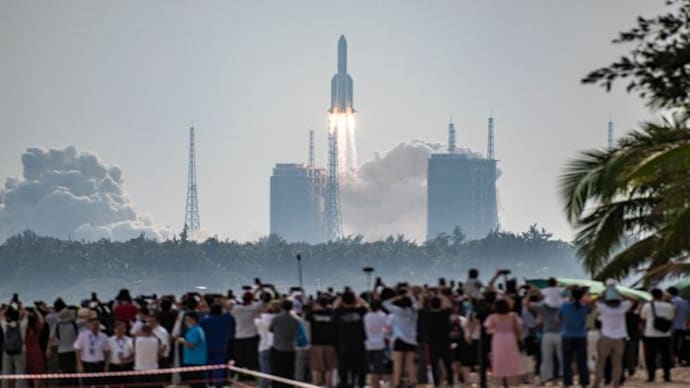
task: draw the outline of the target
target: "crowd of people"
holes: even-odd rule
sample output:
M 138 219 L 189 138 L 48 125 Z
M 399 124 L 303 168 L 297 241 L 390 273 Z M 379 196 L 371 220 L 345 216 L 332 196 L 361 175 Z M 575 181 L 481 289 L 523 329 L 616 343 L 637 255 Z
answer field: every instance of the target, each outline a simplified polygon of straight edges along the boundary
M 132 297 L 125 288 L 111 301 L 103 302 L 95 294 L 75 306 L 57 298 L 52 305 L 37 301 L 30 307 L 23 304 L 18 295 L 0 308 L 2 374 L 87 373 L 79 378 L 3 380 L 2 387 L 45 386 L 161 386 L 178 381 L 193 387 L 226 386 L 231 381 L 256 382 L 265 388 L 291 385 L 260 377 L 270 375 L 326 387 L 372 387 L 426 384 L 445 386 L 481 384 L 487 375 L 499 385 L 573 385 L 576 374 L 580 387 L 607 385 L 617 387 L 644 365 L 649 383 L 655 381 L 657 368 L 661 367 L 664 381 L 671 381 L 670 368 L 689 365 L 690 307 L 675 288 L 651 290 L 651 302 L 625 297 L 612 281 L 599 296 L 582 287 L 563 287 L 553 278 L 542 289 L 517 283 L 508 270 L 499 270 L 485 285 L 473 268 L 465 280 L 457 282 L 440 279 L 436 285 L 386 284 L 378 277 L 372 289 L 357 293 L 351 289 L 318 291 L 309 295 L 297 286 L 284 293 L 256 278 L 253 286 L 245 286 L 238 297 L 230 290 L 226 295 L 191 292 L 177 298 L 173 295 Z M 87 375 L 91 372 L 141 371 L 218 364 L 218 369 L 99 377 Z M 230 375 L 224 365 L 231 361 L 237 367 L 260 373 Z

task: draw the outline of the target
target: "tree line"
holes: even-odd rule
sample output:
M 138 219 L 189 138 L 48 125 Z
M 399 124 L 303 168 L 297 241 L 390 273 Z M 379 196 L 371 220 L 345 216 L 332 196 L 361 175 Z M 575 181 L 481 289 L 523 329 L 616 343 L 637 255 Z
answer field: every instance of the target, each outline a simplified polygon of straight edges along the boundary
M 297 285 L 298 273 L 296 254 L 300 254 L 306 289 L 351 286 L 359 290 L 367 286 L 362 268 L 368 266 L 375 268 L 374 276 L 382 276 L 391 281 L 435 282 L 439 277 L 464 281 L 468 268 L 477 268 L 488 276 L 498 268 L 511 268 L 517 278 L 556 275 L 572 277 L 583 273 L 576 261 L 574 247 L 569 243 L 554 239 L 550 233 L 534 225 L 522 234 L 496 230 L 480 240 L 467 241 L 459 229 L 421 244 L 407 239 L 403 234 L 376 241 L 365 241 L 364 236 L 352 236 L 322 244 L 288 243 L 278 235 L 270 235 L 251 242 L 223 241 L 215 237 L 199 242 L 191 240 L 184 233 L 167 241 L 156 241 L 142 236 L 123 242 L 104 239 L 97 241 L 73 241 L 41 236 L 29 231 L 10 237 L 0 247 L 0 262 L 3 268 L 3 280 L 0 284 L 0 298 L 15 292 L 29 293 L 35 297 L 46 298 L 57 295 L 86 297 L 90 291 L 112 293 L 121 287 L 128 287 L 139 293 L 166 292 L 182 293 L 201 286 L 214 291 L 239 290 L 242 285 L 251 284 L 255 277 L 286 288 Z

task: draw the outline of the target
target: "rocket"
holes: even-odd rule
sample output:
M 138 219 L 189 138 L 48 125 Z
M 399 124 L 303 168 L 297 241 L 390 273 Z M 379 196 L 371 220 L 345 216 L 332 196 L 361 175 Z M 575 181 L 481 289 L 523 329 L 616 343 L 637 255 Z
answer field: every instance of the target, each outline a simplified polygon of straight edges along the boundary
M 338 61 L 337 72 L 333 77 L 331 81 L 331 107 L 328 113 L 339 113 L 354 112 L 353 103 L 353 82 L 352 78 L 347 72 L 347 42 L 343 34 L 341 35 L 338 41 Z

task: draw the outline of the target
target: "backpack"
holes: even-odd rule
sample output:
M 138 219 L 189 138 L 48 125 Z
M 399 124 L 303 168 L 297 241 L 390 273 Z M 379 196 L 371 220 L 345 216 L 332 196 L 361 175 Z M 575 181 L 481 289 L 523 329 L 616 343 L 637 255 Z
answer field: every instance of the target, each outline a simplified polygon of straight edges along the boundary
M 7 355 L 20 355 L 23 351 L 23 342 L 19 323 L 11 326 L 7 324 L 4 339 L 4 350 Z
M 78 335 L 79 331 L 78 327 L 75 321 L 71 320 L 72 321 L 64 322 L 64 321 L 56 323 L 55 334 L 56 339 L 60 340 L 60 326 L 64 324 L 71 324 L 73 327 L 75 333 L 75 337 Z

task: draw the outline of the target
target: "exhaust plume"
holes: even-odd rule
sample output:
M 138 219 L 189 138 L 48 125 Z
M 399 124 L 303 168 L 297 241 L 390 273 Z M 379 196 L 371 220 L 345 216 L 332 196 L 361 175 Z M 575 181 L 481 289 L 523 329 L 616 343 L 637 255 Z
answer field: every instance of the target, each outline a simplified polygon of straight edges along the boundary
M 161 240 L 173 236 L 169 230 L 153 223 L 151 219 L 139 213 L 129 198 L 123 186 L 122 172 L 119 167 L 105 164 L 95 153 L 79 152 L 73 145 L 62 149 L 29 148 L 22 156 L 23 173 L 21 178 L 13 177 L 7 178 L 4 187 L 0 191 L 0 241 L 28 229 L 38 234 L 62 238 L 93 240 L 104 238 L 116 240 L 127 240 L 143 234 L 147 237 Z
M 407 143 L 400 143 L 382 156 L 376 155 L 374 159 L 362 164 L 353 178 L 341 181 L 341 192 L 345 229 L 348 234 L 362 234 L 369 240 L 381 239 L 391 235 L 404 234 L 407 238 L 421 242 L 425 240 L 426 231 L 427 161 L 431 154 L 437 152 L 445 152 L 445 147 L 440 144 L 433 144 L 420 141 L 414 141 Z M 455 153 L 463 153 L 476 157 L 482 156 L 467 149 L 458 147 Z

